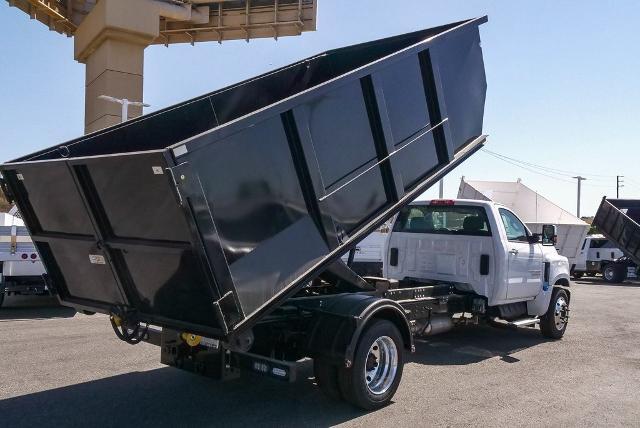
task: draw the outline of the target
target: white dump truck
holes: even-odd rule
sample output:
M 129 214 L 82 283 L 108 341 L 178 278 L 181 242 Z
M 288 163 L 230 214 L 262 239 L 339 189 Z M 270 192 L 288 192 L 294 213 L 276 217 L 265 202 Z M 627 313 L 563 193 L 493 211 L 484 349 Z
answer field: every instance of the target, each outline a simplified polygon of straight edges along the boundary
M 576 259 L 576 264 L 572 272 L 573 278 L 580 278 L 584 275 L 590 276 L 594 276 L 599 273 L 603 274 L 604 278 L 607 282 L 612 282 L 613 275 L 611 269 L 615 266 L 615 261 L 623 257 L 624 253 L 612 242 L 603 235 L 599 234 L 593 234 L 586 237 L 580 249 L 579 255 Z
M 515 326 L 533 326 L 539 323 L 543 335 L 558 339 L 564 334 L 568 318 L 569 291 L 565 289 L 570 283 L 568 258 L 558 254 L 554 246 L 553 226 L 544 226 L 544 236 L 532 233 L 514 212 L 504 206 L 490 201 L 464 200 L 450 200 L 416 201 L 406 207 L 398 214 L 388 241 L 384 269 L 384 277 L 400 281 L 433 282 L 443 281 L 452 285 L 453 292 L 474 295 L 474 313 L 505 320 Z M 433 315 L 424 327 L 432 334 L 448 330 L 456 324 L 455 311 L 448 310 Z
M 15 210 L 9 213 L 0 213 L 0 307 L 3 303 L 5 295 L 46 294 L 48 293 L 43 277 L 45 270 L 26 227 Z
M 544 335 L 561 338 L 568 322 L 568 263 L 553 248 L 554 227 L 542 226 L 543 236 L 532 234 L 513 213 L 488 202 L 444 201 L 406 206 L 486 144 L 482 130 L 486 84 L 479 29 L 486 16 L 400 36 L 333 50 L 149 115 L 2 164 L 0 187 L 19 207 L 47 269 L 47 280 L 62 303 L 81 311 L 107 313 L 116 336 L 127 343 L 149 342 L 159 346 L 161 363 L 220 379 L 232 379 L 246 370 L 287 381 L 295 380 L 297 362 L 312 357 L 318 386 L 329 395 L 370 411 L 389 404 L 401 380 L 406 353 L 415 351 L 414 338 L 442 331 L 441 324 L 502 319 L 514 325 L 539 323 Z M 362 278 L 341 261 L 359 242 L 401 212 L 388 251 L 387 278 Z

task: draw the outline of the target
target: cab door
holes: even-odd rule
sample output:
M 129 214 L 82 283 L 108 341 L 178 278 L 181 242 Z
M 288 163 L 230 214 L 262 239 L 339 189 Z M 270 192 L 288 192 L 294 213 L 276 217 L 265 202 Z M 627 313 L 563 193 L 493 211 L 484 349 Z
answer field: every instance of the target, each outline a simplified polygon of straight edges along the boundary
M 587 255 L 589 251 L 590 242 L 590 238 L 584 238 L 578 257 L 576 259 L 575 270 L 579 271 L 583 271 L 587 270 L 587 262 L 588 258 Z
M 500 215 L 507 239 L 508 262 L 507 285 L 507 299 L 529 298 L 537 296 L 541 289 L 543 281 L 543 255 L 541 245 L 529 243 L 530 233 L 525 226 L 513 212 L 503 208 L 499 208 Z

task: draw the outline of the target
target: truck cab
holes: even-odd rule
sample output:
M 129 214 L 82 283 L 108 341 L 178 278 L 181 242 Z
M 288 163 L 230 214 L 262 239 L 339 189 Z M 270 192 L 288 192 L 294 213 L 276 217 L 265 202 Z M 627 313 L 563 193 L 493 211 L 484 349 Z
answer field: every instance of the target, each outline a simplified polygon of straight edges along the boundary
M 598 273 L 603 273 L 604 269 L 606 265 L 623 257 L 624 253 L 613 243 L 603 235 L 599 234 L 593 234 L 587 236 L 583 242 L 576 260 L 576 264 L 572 273 L 574 278 L 579 278 L 585 275 L 594 276 Z
M 558 254 L 550 237 L 541 243 L 541 236 L 531 232 L 515 213 L 504 206 L 488 201 L 458 199 L 449 200 L 415 201 L 399 212 L 388 240 L 384 268 L 384 277 L 396 279 L 417 278 L 453 282 L 458 291 L 473 293 L 486 298 L 489 307 L 502 308 L 502 317 L 508 311 L 514 310 L 520 315 L 538 316 L 546 313 L 554 284 L 569 286 L 569 264 L 567 258 Z

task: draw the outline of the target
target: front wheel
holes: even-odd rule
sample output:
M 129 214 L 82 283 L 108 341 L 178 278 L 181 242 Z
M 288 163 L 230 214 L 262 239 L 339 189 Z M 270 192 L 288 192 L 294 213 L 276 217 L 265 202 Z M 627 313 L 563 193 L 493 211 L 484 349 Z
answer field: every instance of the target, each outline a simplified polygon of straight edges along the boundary
M 380 408 L 386 405 L 390 402 L 398 387 L 402 376 L 404 360 L 403 349 L 403 340 L 396 326 L 388 320 L 377 320 L 366 329 L 359 339 L 351 368 L 341 368 L 338 377 L 338 381 L 342 397 L 354 405 L 366 410 L 372 410 Z
M 541 333 L 546 337 L 553 339 L 560 339 L 564 335 L 567 325 L 569 317 L 569 299 L 567 291 L 560 288 L 556 288 L 553 293 L 548 310 L 540 319 L 540 325 Z
M 626 267 L 618 265 L 614 263 L 608 263 L 604 268 L 602 273 L 605 281 L 609 283 L 618 283 L 623 282 L 626 278 Z

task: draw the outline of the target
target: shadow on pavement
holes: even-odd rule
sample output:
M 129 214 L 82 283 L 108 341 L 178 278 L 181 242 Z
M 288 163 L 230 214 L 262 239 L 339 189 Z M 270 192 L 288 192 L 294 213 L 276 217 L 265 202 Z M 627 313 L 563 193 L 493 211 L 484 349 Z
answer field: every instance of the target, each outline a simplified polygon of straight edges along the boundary
M 10 427 L 27 426 L 31 427 L 60 426 L 199 426 L 331 426 L 360 416 L 365 413 L 342 403 L 328 400 L 314 385 L 313 381 L 306 376 L 291 384 L 249 375 L 236 380 L 223 383 L 171 368 L 162 368 L 144 372 L 136 372 L 21 396 L 0 401 L 0 417 Z
M 606 283 L 602 277 L 584 277 L 577 280 L 572 280 L 572 284 L 583 285 L 595 285 L 605 287 L 640 287 L 640 280 L 638 279 L 626 280 L 620 283 Z
M 517 329 L 495 328 L 484 325 L 461 327 L 445 334 L 434 336 L 427 340 L 416 340 L 416 352 L 409 357 L 409 361 L 427 365 L 463 365 L 476 363 L 494 357 L 499 357 L 504 361 L 511 363 L 519 362 L 518 359 L 509 355 L 551 340 L 542 336 L 538 328 L 521 328 Z
M 314 384 L 311 363 L 301 366 L 297 383 L 289 384 L 248 374 L 239 379 L 223 383 L 167 367 L 144 372 L 135 372 L 21 396 L 0 401 L 0 414 L 3 421 L 10 421 L 10 426 L 84 426 L 88 424 L 100 426 L 296 426 L 331 426 L 362 416 L 365 412 L 326 398 Z M 509 363 L 520 361 L 509 354 L 547 341 L 536 329 L 505 330 L 482 326 L 468 326 L 417 344 L 417 352 L 408 358 L 408 362 L 426 365 L 456 365 L 471 364 L 496 356 Z
M 65 318 L 72 317 L 77 313 L 74 309 L 66 307 L 60 306 L 56 298 L 51 296 L 7 296 L 0 308 L 0 323 L 3 320 L 10 320 L 27 319 L 31 320 L 55 318 Z

